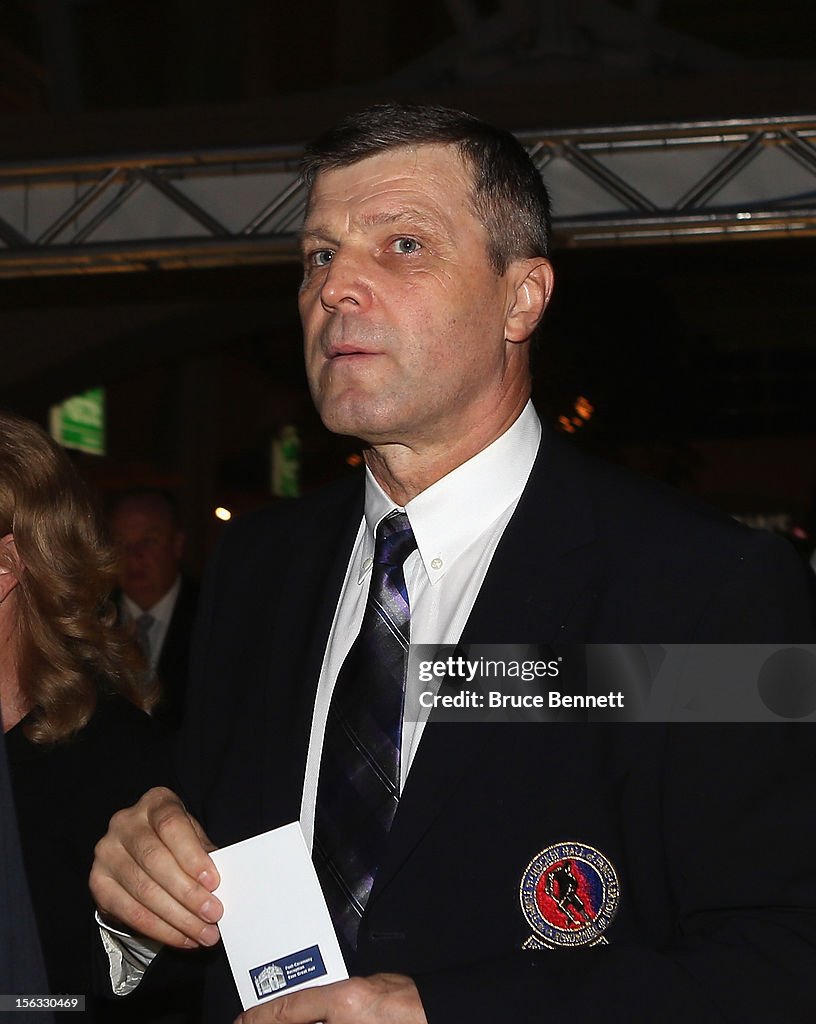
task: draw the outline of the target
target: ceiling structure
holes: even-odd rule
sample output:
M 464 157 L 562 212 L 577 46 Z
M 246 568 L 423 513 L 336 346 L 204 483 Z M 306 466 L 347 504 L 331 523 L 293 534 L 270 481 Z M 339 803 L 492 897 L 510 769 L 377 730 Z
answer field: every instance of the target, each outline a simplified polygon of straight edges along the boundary
M 303 218 L 304 194 L 296 172 L 301 150 L 294 146 L 228 151 L 214 149 L 172 154 L 144 153 L 125 158 L 98 157 L 0 165 L 0 277 L 203 267 L 298 260 L 297 233 Z M 524 133 L 522 139 L 555 197 L 554 242 L 559 248 L 816 234 L 816 116 L 599 128 Z
M 371 5 L 361 0 L 322 0 L 321 23 L 336 36 L 332 45 L 317 27 L 259 0 L 139 0 L 9 0 L 0 19 L 0 42 L 6 49 L 7 88 L 17 84 L 18 99 L 37 97 L 57 115 L 15 143 L 0 136 L 0 277 L 222 266 L 294 260 L 303 200 L 296 174 L 301 139 L 310 137 L 334 111 L 388 96 L 457 102 L 462 95 L 504 97 L 502 122 L 519 132 L 554 195 L 555 245 L 560 248 L 810 235 L 816 230 L 816 88 L 810 104 L 790 92 L 788 109 L 735 110 L 711 76 L 734 75 L 736 80 L 811 67 L 807 28 L 814 23 L 812 3 L 796 0 L 772 16 L 754 0 L 714 4 L 691 0 L 445 0 L 431 12 L 419 7 L 407 22 L 397 5 Z M 251 131 L 241 136 L 241 104 L 231 109 L 239 126 L 227 141 L 217 115 L 192 138 L 188 110 L 164 120 L 145 118 L 112 132 L 91 114 L 116 103 L 157 107 L 181 99 L 235 99 L 247 100 L 271 90 L 279 99 L 260 145 Z M 647 111 L 649 94 L 662 92 L 666 117 L 621 121 L 622 111 Z M 272 68 L 284 63 L 289 88 L 309 88 L 291 103 L 281 99 Z M 701 88 L 715 117 L 689 116 Z M 267 33 L 273 42 L 275 57 L 253 45 Z M 589 106 L 576 110 L 576 95 L 589 97 Z M 556 106 L 566 120 L 550 127 Z M 92 128 L 83 132 L 82 117 L 90 113 Z M 287 63 L 287 47 L 303 59 Z M 666 92 L 667 81 L 675 86 L 675 103 Z M 605 96 L 617 114 L 610 123 Z

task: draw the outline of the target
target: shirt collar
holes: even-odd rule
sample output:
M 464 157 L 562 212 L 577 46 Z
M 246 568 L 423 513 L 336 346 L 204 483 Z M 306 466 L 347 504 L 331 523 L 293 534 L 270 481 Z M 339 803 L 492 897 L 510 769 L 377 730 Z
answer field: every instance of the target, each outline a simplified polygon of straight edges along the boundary
M 181 585 L 181 575 L 179 575 L 172 586 L 158 602 L 147 611 L 155 620 L 169 623 Z M 125 609 L 131 619 L 135 621 L 143 614 L 143 610 L 123 592 L 122 596 Z
M 490 525 L 520 497 L 532 469 L 541 439 L 541 425 L 533 404 L 530 400 L 510 428 L 490 445 L 409 501 L 405 507 L 416 539 L 420 556 L 432 585 L 441 579 L 450 567 Z M 371 569 L 376 529 L 383 517 L 397 507 L 366 469 L 365 516 L 366 525 L 358 583 L 362 581 Z

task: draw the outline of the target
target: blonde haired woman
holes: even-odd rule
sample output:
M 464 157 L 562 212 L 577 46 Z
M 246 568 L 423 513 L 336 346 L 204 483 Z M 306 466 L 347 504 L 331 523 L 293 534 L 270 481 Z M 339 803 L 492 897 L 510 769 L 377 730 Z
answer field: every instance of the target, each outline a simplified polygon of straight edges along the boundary
M 90 992 L 92 944 L 95 939 L 87 880 L 96 841 L 104 833 L 111 815 L 151 786 L 168 780 L 169 750 L 144 709 L 149 699 L 138 690 L 141 667 L 131 640 L 114 625 L 115 612 L 109 598 L 115 579 L 115 560 L 98 527 L 88 495 L 68 456 L 35 424 L 0 411 L 0 714 L 4 729 L 25 862 L 52 991 L 79 994 Z

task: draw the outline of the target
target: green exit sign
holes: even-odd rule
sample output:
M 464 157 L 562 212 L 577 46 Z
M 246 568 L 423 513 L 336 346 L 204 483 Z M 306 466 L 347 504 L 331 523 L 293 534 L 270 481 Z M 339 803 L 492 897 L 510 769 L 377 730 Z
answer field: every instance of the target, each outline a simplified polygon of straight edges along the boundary
M 70 448 L 97 455 L 105 455 L 105 392 L 101 387 L 87 391 L 80 395 L 73 396 L 58 405 L 52 406 L 50 413 L 50 431 L 53 438 L 64 447 Z

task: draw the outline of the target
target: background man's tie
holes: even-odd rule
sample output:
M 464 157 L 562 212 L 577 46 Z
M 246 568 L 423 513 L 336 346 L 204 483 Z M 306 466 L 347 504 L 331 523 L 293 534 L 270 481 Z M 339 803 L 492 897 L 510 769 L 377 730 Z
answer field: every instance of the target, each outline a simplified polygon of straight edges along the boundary
M 410 611 L 402 564 L 417 545 L 406 513 L 395 510 L 382 520 L 377 529 L 371 581 L 361 629 L 339 673 L 331 701 L 322 754 L 316 804 L 314 860 L 333 921 L 341 939 L 355 951 L 358 929 L 399 799 L 401 734 L 410 631 Z
M 137 641 L 149 665 L 151 662 L 151 654 L 150 631 L 156 620 L 153 615 L 148 612 L 143 612 L 136 620 L 135 625 Z

